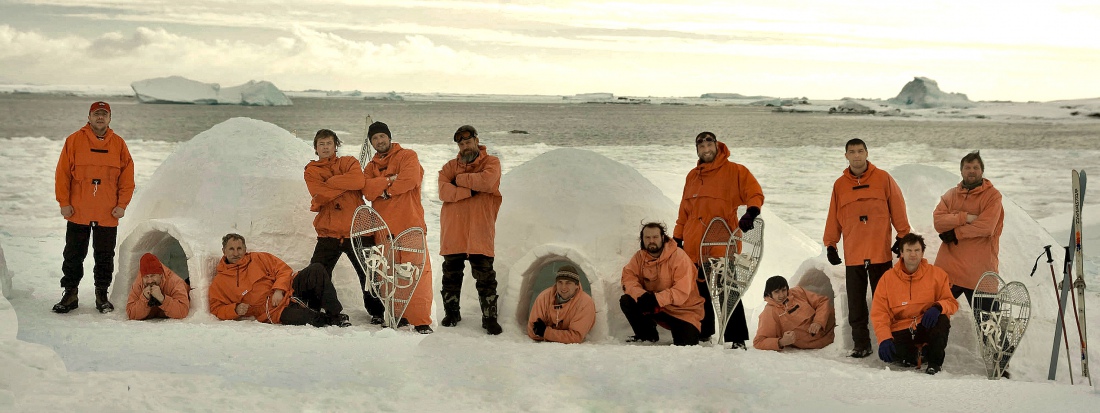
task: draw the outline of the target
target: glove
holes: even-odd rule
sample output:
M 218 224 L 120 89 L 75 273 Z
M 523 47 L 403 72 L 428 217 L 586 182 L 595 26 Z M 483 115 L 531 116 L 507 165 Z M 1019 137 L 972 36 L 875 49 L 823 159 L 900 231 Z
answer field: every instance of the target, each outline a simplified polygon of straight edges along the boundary
M 925 311 L 921 323 L 926 329 L 930 329 L 936 325 L 938 318 L 942 312 L 942 307 L 938 304 L 934 304 L 932 307 Z
M 637 302 L 640 309 L 643 315 L 647 315 L 651 314 L 656 313 L 659 308 L 659 305 L 654 293 L 652 292 L 647 292 L 638 298 Z
M 683 239 L 679 238 L 674 238 L 674 240 L 677 246 L 682 249 L 683 247 Z
M 547 327 L 546 323 L 541 319 L 537 319 L 537 321 L 533 323 L 532 328 L 535 335 L 539 337 L 543 337 Z
M 901 243 L 901 238 L 896 238 L 895 241 L 891 247 L 891 251 L 895 254 L 900 258 L 901 248 L 900 241 Z
M 746 232 L 754 228 L 754 220 L 760 213 L 760 208 L 753 206 L 747 208 L 746 213 L 739 219 L 738 225 L 742 232 Z
M 148 300 L 148 306 L 151 307 L 158 307 L 163 303 L 154 297 L 150 296 Z
M 835 246 L 827 247 L 827 254 L 828 260 L 831 265 L 841 265 L 842 261 L 838 254 L 837 248 Z
M 951 228 L 951 230 L 940 233 L 939 237 L 943 243 L 953 243 L 957 245 L 959 242 L 955 230 Z
M 895 352 L 895 346 L 892 338 L 885 340 L 879 344 L 879 356 L 881 360 L 888 363 L 892 362 Z

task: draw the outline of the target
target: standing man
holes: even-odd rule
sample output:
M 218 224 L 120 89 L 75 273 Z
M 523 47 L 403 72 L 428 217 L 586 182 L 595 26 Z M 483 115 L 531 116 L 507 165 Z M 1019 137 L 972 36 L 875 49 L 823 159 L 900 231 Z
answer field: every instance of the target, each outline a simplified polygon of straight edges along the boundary
M 943 242 L 936 258 L 935 265 L 946 271 L 952 283 L 951 290 L 954 298 L 964 293 L 968 302 L 972 301 L 974 289 L 981 275 L 988 271 L 998 272 L 999 238 L 1002 232 L 1004 217 L 1001 194 L 989 180 L 983 178 L 984 164 L 979 152 L 975 151 L 964 156 L 960 163 L 962 181 L 955 187 L 948 190 L 941 198 L 933 214 L 935 228 Z
M 441 243 L 440 254 L 444 256 L 442 288 L 441 293 L 444 302 L 445 316 L 441 324 L 446 327 L 455 326 L 461 320 L 459 300 L 463 278 L 464 261 L 469 260 L 479 297 L 482 311 L 482 327 L 491 335 L 501 334 L 502 329 L 497 320 L 497 281 L 493 264 L 495 244 L 495 223 L 502 199 L 499 189 L 501 177 L 501 165 L 498 158 L 487 153 L 486 147 L 479 144 L 476 129 L 469 125 L 462 125 L 453 136 L 459 150 L 458 156 L 445 164 L 438 174 L 438 194 L 443 203 L 440 214 L 441 228 Z
M 869 282 L 873 297 L 880 277 L 892 266 L 891 252 L 900 253 L 897 240 L 911 233 L 902 192 L 892 177 L 885 171 L 877 168 L 867 160 L 868 151 L 865 143 L 859 139 L 851 139 L 845 145 L 846 151 L 845 156 L 850 165 L 834 183 L 823 238 L 830 264 L 837 265 L 842 263 L 836 246 L 843 236 L 846 267 L 846 286 L 849 314 L 849 318 L 854 346 L 850 356 L 856 358 L 862 358 L 871 354 L 870 332 L 868 328 L 867 286 Z M 891 226 L 898 234 L 891 247 Z
M 128 297 L 126 309 L 129 320 L 142 320 L 154 318 L 165 318 L 182 319 L 188 315 L 190 303 L 189 295 L 190 287 L 186 282 L 164 265 L 152 253 L 146 253 L 140 258 L 139 273 L 135 279 Z
M 583 342 L 595 323 L 595 308 L 593 299 L 581 288 L 579 271 L 571 265 L 564 265 L 557 271 L 554 285 L 541 292 L 534 301 L 527 325 L 527 334 L 533 340 L 565 343 L 569 344 Z
M 950 327 L 949 317 L 958 310 L 958 304 L 951 292 L 951 286 L 946 273 L 941 269 L 928 263 L 923 257 L 925 246 L 924 237 L 910 233 L 900 239 L 901 260 L 882 276 L 878 292 L 874 294 L 871 317 L 879 344 L 879 356 L 885 363 L 897 362 L 905 366 L 916 365 L 920 353 L 927 362 L 926 373 L 931 375 L 940 372 L 944 360 Z M 923 353 L 917 346 L 924 345 Z
M 639 235 L 640 249 L 631 258 L 623 269 L 621 279 L 624 294 L 620 297 L 620 306 L 634 333 L 627 342 L 657 342 L 659 337 L 655 326 L 659 325 L 672 331 L 674 345 L 680 346 L 697 345 L 699 341 L 700 324 L 704 314 L 704 300 L 698 293 L 695 279 L 696 269 L 691 260 L 681 248 L 670 244 L 663 224 L 651 222 L 644 225 Z
M 368 127 L 368 138 L 376 153 L 363 171 L 365 183 L 361 190 L 363 196 L 372 203 L 373 208 L 382 216 L 393 234 L 398 234 L 411 227 L 420 227 L 426 230 L 425 216 L 421 198 L 421 187 L 424 171 L 415 152 L 392 142 L 391 132 L 386 124 L 381 122 L 375 122 Z M 422 334 L 431 334 L 432 279 L 430 261 L 425 250 L 425 266 L 404 313 L 404 320 L 413 325 L 416 331 Z M 405 262 L 399 258 L 397 262 Z
M 750 231 L 754 226 L 753 221 L 759 215 L 764 199 L 761 187 L 750 171 L 745 166 L 729 161 L 730 151 L 724 143 L 718 141 L 712 132 L 701 132 L 695 139 L 698 160 L 697 165 L 687 176 L 674 233 L 675 242 L 682 247 L 697 268 L 697 289 L 705 301 L 699 341 L 708 341 L 715 330 L 715 315 L 710 293 L 700 258 L 700 245 L 707 226 L 713 218 L 720 217 L 730 224 L 736 222 L 741 231 Z M 743 305 L 739 301 L 723 334 L 725 341 L 731 342 L 734 349 L 746 349 L 745 342 L 749 338 Z M 737 211 L 741 205 L 747 205 L 747 211 L 738 220 Z
M 363 187 L 364 177 L 359 161 L 353 156 L 337 156 L 337 150 L 342 143 L 336 134 L 328 129 L 321 129 L 315 134 L 314 145 L 318 160 L 309 162 L 305 167 L 304 178 L 311 197 L 310 211 L 317 212 L 314 223 L 317 234 L 317 242 L 310 263 L 319 263 L 331 275 L 341 255 L 346 255 L 357 273 L 363 290 L 363 299 L 366 310 L 371 315 L 371 324 L 382 324 L 384 308 L 380 300 L 366 289 L 366 274 L 354 254 L 350 238 L 350 229 L 356 208 L 365 204 L 360 191 Z
M 95 263 L 93 270 L 97 311 L 104 313 L 113 311 L 114 307 L 107 297 L 113 274 L 118 221 L 122 218 L 135 190 L 133 162 L 125 141 L 109 127 L 111 119 L 111 108 L 107 102 L 95 102 L 90 106 L 87 125 L 67 137 L 57 164 L 55 176 L 55 195 L 60 207 L 60 214 L 67 220 L 66 241 L 63 258 L 61 286 L 64 290 L 63 298 L 52 308 L 55 313 L 66 313 L 78 307 L 78 287 L 84 273 L 83 263 L 87 254 L 90 239 Z

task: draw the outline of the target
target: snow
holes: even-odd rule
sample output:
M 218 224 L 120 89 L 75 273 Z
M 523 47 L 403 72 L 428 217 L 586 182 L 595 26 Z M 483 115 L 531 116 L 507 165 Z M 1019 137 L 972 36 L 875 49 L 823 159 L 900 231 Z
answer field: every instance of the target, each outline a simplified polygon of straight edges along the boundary
M 889 100 L 892 103 L 909 107 L 923 108 L 944 107 L 968 107 L 972 105 L 966 95 L 961 93 L 946 93 L 939 89 L 938 83 L 934 80 L 924 77 L 917 77 L 905 85 L 896 97 Z
M 1034 279 L 1026 275 L 1043 244 L 1061 244 L 1012 201 L 1048 205 L 1027 195 L 1034 174 L 1003 173 L 992 178 L 1005 195 L 1005 232 L 1002 238 L 1002 276 L 1025 283 L 1031 292 L 1034 318 L 1010 368 L 1014 380 L 986 381 L 965 304 L 955 317 L 944 372 L 932 377 L 887 366 L 875 358 L 847 359 L 843 267 L 827 265 L 819 239 L 828 197 L 819 192 L 839 173 L 842 156 L 822 157 L 822 148 L 739 148 L 736 160 L 752 169 L 769 195 L 762 214 L 767 224 L 764 261 L 746 298 L 751 333 L 755 328 L 764 278 L 778 274 L 819 293 L 832 294 L 841 326 L 836 344 L 816 351 L 735 351 L 711 345 L 681 348 L 666 345 L 636 346 L 622 344 L 621 315 L 613 301 L 602 303 L 608 332 L 579 345 L 531 342 L 512 320 L 500 336 L 487 337 L 474 317 L 428 336 L 370 326 L 353 293 L 359 284 L 345 259 L 337 267 L 333 277 L 354 324 L 349 329 L 275 326 L 246 321 L 221 323 L 205 313 L 205 286 L 220 248 L 220 237 L 231 230 L 246 235 L 250 249 L 274 252 L 299 269 L 311 254 L 314 236 L 301 169 L 315 156 L 307 143 L 268 122 L 233 118 L 185 143 L 127 141 L 136 163 L 137 192 L 120 229 L 119 274 L 134 273 L 134 254 L 143 249 L 173 251 L 178 242 L 194 285 L 192 315 L 181 321 L 130 322 L 121 310 L 104 316 L 95 312 L 89 278 L 82 284 L 82 307 L 64 316 L 48 311 L 61 294 L 58 284 L 64 228 L 51 192 L 54 154 L 59 153 L 61 142 L 44 138 L 4 139 L 0 153 L 5 161 L 1 237 L 8 275 L 15 272 L 11 297 L 0 301 L 0 411 L 212 410 L 353 411 L 787 411 L 811 408 L 824 411 L 973 411 L 976 394 L 990 411 L 1094 411 L 1097 394 L 1090 386 L 1070 386 L 1063 359 L 1057 382 L 1045 381 L 1054 317 L 1053 288 L 1042 265 Z M 537 254 L 566 252 L 603 284 L 599 302 L 613 296 L 616 271 L 636 248 L 637 227 L 651 214 L 671 225 L 687 171 L 695 164 L 692 147 L 623 146 L 557 150 L 545 145 L 494 146 L 502 154 L 504 199 L 500 221 L 546 224 L 522 229 L 498 224 L 498 240 L 522 245 L 500 245 L 497 270 L 501 273 L 502 316 L 516 316 L 523 285 L 520 275 Z M 956 153 L 910 144 L 876 146 L 873 160 L 897 179 L 905 195 L 913 228 L 929 239 L 928 259 L 933 260 L 939 243 L 931 229 L 931 210 L 939 196 L 958 181 Z M 432 173 L 456 154 L 454 144 L 410 145 L 426 169 L 423 200 L 430 229 L 438 221 L 440 205 Z M 1064 151 L 983 151 L 991 171 L 1067 158 Z M 132 276 L 118 275 L 113 286 L 116 307 Z M 560 223 L 570 214 L 567 208 L 590 207 L 572 226 Z M 1087 215 L 1087 234 L 1095 234 L 1096 214 Z M 608 241 L 588 242 L 578 235 L 601 234 Z M 1083 161 L 1100 155 L 1094 151 L 1076 151 Z M 439 245 L 438 231 L 429 229 L 429 245 Z M 1075 372 L 1079 367 L 1077 348 L 1071 350 Z M 1095 304 L 1100 295 L 1090 290 L 1087 300 Z M 341 153 L 358 153 L 353 142 Z M 529 200 L 543 190 L 553 196 Z M 1089 284 L 1100 285 L 1093 271 Z M 1095 327 L 1089 338 L 1100 339 Z
M 250 81 L 244 84 L 232 87 L 222 88 L 216 83 L 205 83 L 177 76 L 138 80 L 131 84 L 134 93 L 141 102 L 148 103 L 224 104 L 266 106 L 282 106 L 293 105 L 287 96 L 271 83 L 266 81 Z

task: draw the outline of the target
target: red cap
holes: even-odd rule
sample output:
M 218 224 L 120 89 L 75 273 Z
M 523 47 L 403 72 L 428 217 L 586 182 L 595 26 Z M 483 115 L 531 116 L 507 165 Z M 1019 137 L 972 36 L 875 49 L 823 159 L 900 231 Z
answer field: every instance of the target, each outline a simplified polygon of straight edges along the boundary
M 107 102 L 99 101 L 92 104 L 89 110 L 89 116 L 94 112 L 99 109 L 105 109 L 110 115 L 111 111 L 110 105 Z
M 161 264 L 157 257 L 150 253 L 145 253 L 140 260 L 140 275 L 143 276 L 153 274 L 163 274 L 164 272 Z

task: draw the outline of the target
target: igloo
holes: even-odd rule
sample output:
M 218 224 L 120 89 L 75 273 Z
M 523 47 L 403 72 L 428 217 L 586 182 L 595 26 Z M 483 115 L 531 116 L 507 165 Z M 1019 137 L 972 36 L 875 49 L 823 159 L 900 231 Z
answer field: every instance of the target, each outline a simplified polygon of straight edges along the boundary
M 192 313 L 209 316 L 207 290 L 221 252 L 221 239 L 226 233 L 235 232 L 245 236 L 249 250 L 271 252 L 296 269 L 304 268 L 311 256 L 316 237 L 312 224 L 313 214 L 309 212 L 309 195 L 303 179 L 303 167 L 315 156 L 309 144 L 276 125 L 247 118 L 233 118 L 221 123 L 183 143 L 166 159 L 147 182 L 139 187 L 122 223 L 117 269 L 111 295 L 114 303 L 125 303 L 129 287 L 137 273 L 141 255 L 149 251 L 157 256 L 171 269 L 191 282 Z

